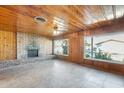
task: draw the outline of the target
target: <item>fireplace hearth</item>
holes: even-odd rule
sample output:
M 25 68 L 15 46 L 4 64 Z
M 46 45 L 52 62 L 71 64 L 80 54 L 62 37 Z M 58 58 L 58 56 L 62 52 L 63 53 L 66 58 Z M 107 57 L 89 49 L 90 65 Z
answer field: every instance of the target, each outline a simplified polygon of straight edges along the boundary
M 38 57 L 38 49 L 28 49 L 28 57 Z

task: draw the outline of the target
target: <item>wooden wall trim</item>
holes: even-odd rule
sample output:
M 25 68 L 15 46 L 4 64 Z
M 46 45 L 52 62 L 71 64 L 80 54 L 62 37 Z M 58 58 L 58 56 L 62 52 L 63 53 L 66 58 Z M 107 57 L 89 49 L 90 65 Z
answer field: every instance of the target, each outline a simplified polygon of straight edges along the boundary
M 84 62 L 83 60 L 81 65 L 86 66 L 97 69 L 109 72 L 119 74 L 124 75 L 124 64 L 119 64 L 107 62 L 100 61 L 87 59 L 84 59 Z

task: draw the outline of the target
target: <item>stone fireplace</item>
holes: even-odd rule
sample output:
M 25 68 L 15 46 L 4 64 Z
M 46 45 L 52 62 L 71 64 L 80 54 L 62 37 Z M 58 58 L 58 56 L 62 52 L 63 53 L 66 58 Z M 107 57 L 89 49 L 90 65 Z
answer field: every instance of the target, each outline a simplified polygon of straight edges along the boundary
M 30 39 L 26 47 L 27 53 L 27 57 L 38 57 L 39 51 L 38 53 L 39 47 L 39 45 L 38 47 L 36 36 L 32 35 L 30 38 Z
M 27 50 L 28 54 L 27 52 L 28 56 L 29 57 L 38 57 L 38 49 L 29 49 Z
M 17 32 L 17 59 L 25 59 L 31 57 L 43 57 L 43 56 L 52 54 L 52 41 L 49 39 L 39 35 L 33 34 L 24 33 L 20 32 Z

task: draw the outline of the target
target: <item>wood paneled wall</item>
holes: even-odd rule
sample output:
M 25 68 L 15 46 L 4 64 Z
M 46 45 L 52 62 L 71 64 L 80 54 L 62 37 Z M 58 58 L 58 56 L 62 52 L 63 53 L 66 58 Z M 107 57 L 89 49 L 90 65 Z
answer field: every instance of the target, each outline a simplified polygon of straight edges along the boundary
M 15 13 L 14 12 L 4 8 L 0 7 L 0 60 L 9 60 L 16 59 L 16 26 L 17 18 Z
M 16 59 L 16 25 L 15 25 L 17 21 L 17 18 L 15 13 L 7 9 L 0 7 L 0 60 L 11 60 Z
M 105 35 L 107 33 L 122 32 L 124 32 L 124 18 L 122 19 L 117 22 L 116 22 L 113 24 L 101 27 L 90 30 L 86 31 L 84 31 L 84 35 Z
M 0 31 L 0 60 L 7 60 L 16 59 L 16 33 L 14 32 L 4 31 Z
M 74 62 L 79 63 L 81 63 L 83 59 L 83 38 L 81 33 L 74 33 L 69 36 L 70 38 L 70 47 L 69 45 L 70 49 L 70 55 L 69 59 Z
M 124 75 L 124 64 L 120 64 L 107 62 L 103 61 L 95 60 L 85 59 L 83 60 L 81 65 L 86 66 L 97 69 L 105 71 L 114 73 Z
M 67 56 L 57 56 L 62 59 L 63 59 L 77 63 L 81 63 L 83 59 L 83 48 L 84 50 L 83 45 L 83 33 L 77 32 L 79 33 L 75 32 L 77 33 L 67 34 L 69 35 L 60 36 L 53 39 L 64 39 L 62 38 L 67 39 L 69 39 L 69 55 Z
M 69 56 L 59 56 L 57 57 L 65 60 L 72 61 L 72 62 L 81 64 L 81 65 L 90 67 L 95 68 L 101 70 L 103 70 L 109 72 L 115 73 L 122 74 L 124 75 L 124 65 L 122 64 L 108 63 L 110 62 L 101 61 L 86 59 L 84 59 L 84 37 L 85 35 L 90 35 L 94 33 L 95 34 L 101 34 L 101 35 L 103 34 L 116 32 L 120 32 L 124 31 L 124 21 L 122 22 L 120 22 L 120 23 L 108 26 L 106 26 L 99 28 L 88 31 L 77 32 L 75 32 L 75 33 L 62 36 L 57 37 L 54 39 L 61 39 L 65 38 L 69 39 L 70 48 L 69 51 L 70 51 Z M 88 32 L 88 34 L 86 33 Z

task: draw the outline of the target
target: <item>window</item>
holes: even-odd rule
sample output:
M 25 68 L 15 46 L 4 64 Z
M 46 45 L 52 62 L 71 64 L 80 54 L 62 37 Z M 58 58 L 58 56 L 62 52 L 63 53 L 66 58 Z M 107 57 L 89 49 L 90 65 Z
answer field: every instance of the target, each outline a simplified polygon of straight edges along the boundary
M 63 55 L 67 56 L 69 53 L 69 46 L 68 39 L 63 39 L 61 40 L 54 40 L 54 54 L 59 55 Z
M 85 57 L 87 58 L 91 58 L 91 37 L 90 36 L 86 36 L 84 40 L 85 40 Z
M 124 63 L 124 32 L 115 32 L 117 33 L 113 32 L 115 33 L 110 33 L 102 35 L 101 35 L 85 36 L 85 58 L 90 58 L 103 60 L 107 60 L 113 62 Z

